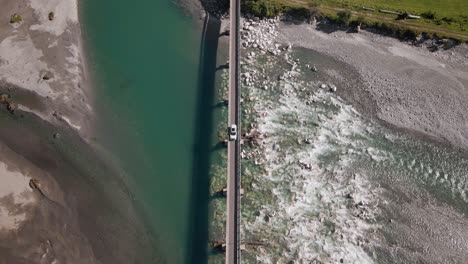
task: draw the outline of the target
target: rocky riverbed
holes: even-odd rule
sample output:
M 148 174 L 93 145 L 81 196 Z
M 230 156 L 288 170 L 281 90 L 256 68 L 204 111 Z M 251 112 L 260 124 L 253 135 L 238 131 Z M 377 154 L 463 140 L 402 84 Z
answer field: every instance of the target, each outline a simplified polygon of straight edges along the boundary
M 246 250 L 242 256 L 245 263 L 461 263 L 466 259 L 466 216 L 468 162 L 465 141 L 466 125 L 464 111 L 467 57 L 465 45 L 449 50 L 430 52 L 425 48 L 432 43 L 423 43 L 418 47 L 370 33 L 350 34 L 342 31 L 324 32 L 327 25 L 294 23 L 275 20 L 244 19 L 241 35 L 243 42 L 242 74 L 243 142 L 242 184 L 245 191 L 242 202 L 242 235 Z M 212 192 L 222 188 L 221 165 L 213 169 Z M 213 218 L 223 224 L 223 206 L 217 199 L 213 204 Z M 212 227 L 212 240 L 222 239 L 221 225 Z M 224 84 L 220 101 L 227 91 L 227 75 L 223 74 Z

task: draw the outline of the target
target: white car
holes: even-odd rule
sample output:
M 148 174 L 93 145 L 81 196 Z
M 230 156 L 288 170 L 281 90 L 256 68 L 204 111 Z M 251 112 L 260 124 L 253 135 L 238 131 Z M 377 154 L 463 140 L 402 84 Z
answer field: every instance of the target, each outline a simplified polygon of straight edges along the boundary
M 229 128 L 229 140 L 231 141 L 235 141 L 237 138 L 237 128 L 236 124 L 232 124 Z

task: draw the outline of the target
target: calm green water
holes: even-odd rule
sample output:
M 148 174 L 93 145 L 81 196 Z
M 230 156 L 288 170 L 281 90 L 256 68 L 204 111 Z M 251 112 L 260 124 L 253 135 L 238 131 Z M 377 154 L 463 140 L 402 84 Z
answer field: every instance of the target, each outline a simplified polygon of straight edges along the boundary
M 201 30 L 195 27 L 192 19 L 185 15 L 169 0 L 141 0 L 132 2 L 120 0 L 102 0 L 98 1 L 82 1 L 81 13 L 90 71 L 93 76 L 96 94 L 96 104 L 99 120 L 95 141 L 114 153 L 127 174 L 137 199 L 141 202 L 157 236 L 158 250 L 169 263 L 181 263 L 185 261 L 187 248 L 192 170 L 200 40 Z

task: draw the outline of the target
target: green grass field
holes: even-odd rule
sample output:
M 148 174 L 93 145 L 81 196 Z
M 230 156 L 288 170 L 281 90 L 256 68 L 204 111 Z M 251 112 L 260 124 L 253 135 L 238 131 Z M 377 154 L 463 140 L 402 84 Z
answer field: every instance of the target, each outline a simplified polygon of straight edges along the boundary
M 342 1 L 332 0 L 317 0 L 325 5 L 340 6 L 347 7 L 360 8 L 364 6 L 379 9 L 386 9 L 400 11 L 406 11 L 418 14 L 428 11 L 433 11 L 442 16 L 451 17 L 464 16 L 468 16 L 468 0 L 397 0 L 346 0 Z
M 468 41 L 468 0 L 243 0 L 247 3 L 251 3 L 250 7 L 257 7 L 263 14 L 297 8 L 304 8 L 309 9 L 313 4 L 313 8 L 328 17 L 334 17 L 339 11 L 351 11 L 353 20 L 359 18 L 370 25 L 383 22 L 389 26 L 413 30 L 418 33 L 424 32 L 432 34 L 436 34 L 441 37 L 449 37 L 464 41 Z M 363 10 L 362 7 L 367 7 L 377 9 L 383 9 L 401 12 L 407 12 L 414 15 L 430 14 L 429 18 L 399 20 L 396 15 L 381 13 L 377 11 L 371 11 Z

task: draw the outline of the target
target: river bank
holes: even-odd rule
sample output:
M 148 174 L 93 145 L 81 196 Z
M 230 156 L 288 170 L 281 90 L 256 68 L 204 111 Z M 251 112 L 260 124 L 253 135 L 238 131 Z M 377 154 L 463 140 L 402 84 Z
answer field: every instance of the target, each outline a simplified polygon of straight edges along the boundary
M 142 219 L 133 195 L 123 177 L 123 172 L 91 145 L 96 119 L 94 95 L 95 91 L 91 90 L 84 58 L 81 27 L 79 21 L 77 0 L 59 1 L 55 0 L 39 1 L 19 1 L 2 1 L 0 15 L 4 18 L 0 26 L 0 93 L 2 97 L 0 108 L 0 143 L 2 187 L 0 193 L 0 242 L 1 248 L 0 261 L 10 263 L 40 263 L 44 262 L 83 263 L 151 263 L 160 261 L 161 256 L 157 254 L 154 245 L 155 237 Z
M 88 138 L 92 128 L 93 117 L 90 97 L 91 92 L 85 71 L 81 31 L 78 19 L 78 7 L 76 1 L 22 1 L 18 2 L 4 1 L 4 6 L 1 15 L 6 18 L 16 16 L 16 20 L 12 21 L 5 19 L 1 26 L 0 56 L 2 60 L 0 77 L 2 86 L 1 92 L 7 94 L 11 92 L 12 99 L 20 109 L 33 112 L 49 122 L 59 125 L 63 122 L 75 128 L 84 138 Z

